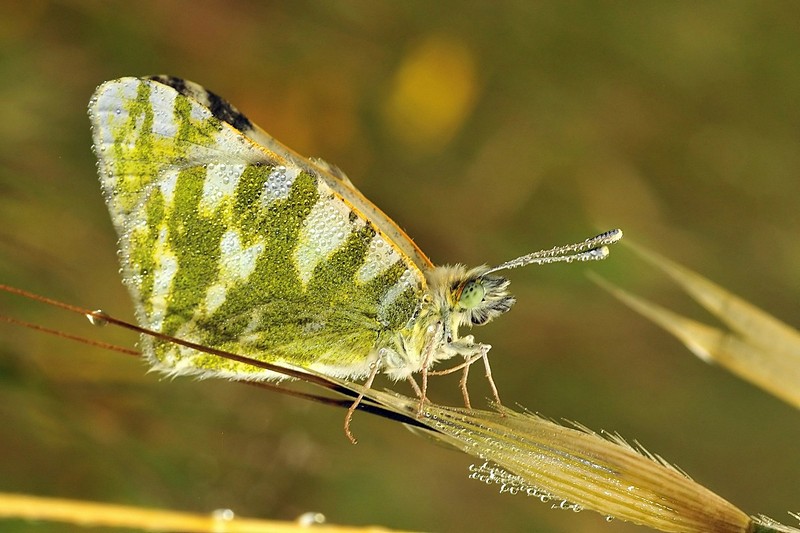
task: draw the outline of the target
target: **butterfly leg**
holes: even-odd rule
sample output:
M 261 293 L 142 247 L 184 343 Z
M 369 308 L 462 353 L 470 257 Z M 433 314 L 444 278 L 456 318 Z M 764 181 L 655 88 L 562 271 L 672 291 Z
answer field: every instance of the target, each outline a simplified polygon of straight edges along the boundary
M 496 408 L 502 412 L 502 403 L 499 397 L 499 393 L 495 383 L 493 379 L 488 357 L 489 346 L 484 345 L 481 354 L 481 358 L 483 359 L 486 372 L 485 375 L 490 387 L 493 394 L 496 405 Z M 465 380 L 466 378 L 466 372 L 465 374 Z
M 464 366 L 462 376 L 459 383 L 461 389 L 464 402 L 466 408 L 471 410 L 471 404 L 469 394 L 467 387 L 467 382 L 469 371 L 471 364 L 469 364 Z
M 428 374 L 427 361 L 424 362 L 426 363 L 423 367 L 421 371 L 421 380 L 422 384 L 421 387 L 416 387 L 419 400 L 419 406 L 416 415 L 419 419 L 422 415 L 424 403 L 427 398 L 427 390 Z
M 488 352 L 491 346 L 487 345 L 476 345 L 480 347 L 480 352 L 476 354 L 462 364 L 449 370 L 455 370 L 462 366 L 464 370 L 460 381 L 460 385 L 466 409 L 471 409 L 469 394 L 467 387 L 467 379 L 471 365 L 479 359 L 483 359 L 485 368 L 485 375 L 493 395 L 497 409 L 502 409 L 502 403 L 499 397 L 499 393 L 493 379 L 488 357 Z
M 467 387 L 467 382 L 470 366 L 479 359 L 483 359 L 485 368 L 485 374 L 494 398 L 494 400 L 498 408 L 502 408 L 498 390 L 492 376 L 491 368 L 488 359 L 488 353 L 491 348 L 490 345 L 474 343 L 472 336 L 467 336 L 455 342 L 450 343 L 449 347 L 464 355 L 465 361 L 459 365 L 443 370 L 430 372 L 430 375 L 442 375 L 451 373 L 458 370 L 463 369 L 463 373 L 460 382 L 460 386 L 466 407 L 471 410 L 471 404 Z
M 429 370 L 435 348 L 435 343 L 429 343 L 425 348 L 424 354 L 421 363 L 421 370 L 420 370 L 422 386 L 420 387 L 414 387 L 419 397 L 419 407 L 416 416 L 421 418 L 424 404 L 427 399 L 427 386 L 429 374 L 433 374 Z M 443 328 L 442 324 L 440 322 L 433 337 L 436 338 L 441 335 Z
M 407 379 L 408 379 L 409 382 L 417 397 L 422 397 L 422 391 L 416 381 L 413 377 L 414 376 L 409 375 Z
M 357 440 L 353 435 L 350 429 L 350 425 L 354 414 L 358 406 L 364 398 L 365 393 L 361 392 L 357 397 L 348 410 L 345 417 L 344 426 L 344 431 L 349 441 L 353 444 L 357 444 Z M 370 389 L 375 378 L 381 366 L 380 364 L 380 360 L 371 363 L 371 371 L 363 386 L 366 389 Z
M 429 375 L 446 375 L 463 369 L 463 373 L 460 382 L 460 386 L 464 400 L 465 407 L 471 410 L 471 404 L 467 387 L 467 380 L 470 366 L 483 356 L 479 353 L 467 358 L 463 363 L 447 369 L 438 371 L 431 371 Z

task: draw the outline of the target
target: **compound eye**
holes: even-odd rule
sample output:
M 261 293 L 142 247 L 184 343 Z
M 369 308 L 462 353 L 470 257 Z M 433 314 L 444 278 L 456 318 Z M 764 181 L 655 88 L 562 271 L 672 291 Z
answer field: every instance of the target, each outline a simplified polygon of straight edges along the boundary
M 462 308 L 469 309 L 474 309 L 480 305 L 485 295 L 485 289 L 482 283 L 477 280 L 469 280 L 464 286 L 459 299 L 459 304 Z

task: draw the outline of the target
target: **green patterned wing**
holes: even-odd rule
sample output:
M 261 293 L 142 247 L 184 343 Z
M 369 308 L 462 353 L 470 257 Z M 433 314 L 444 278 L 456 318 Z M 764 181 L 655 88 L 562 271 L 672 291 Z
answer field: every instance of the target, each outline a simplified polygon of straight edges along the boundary
M 427 260 L 401 231 L 343 178 L 329 173 L 325 166 L 300 158 L 266 135 L 228 103 L 197 85 L 177 78 L 124 78 L 104 83 L 94 94 L 89 109 L 103 193 L 119 239 L 123 277 L 135 303 L 137 319 L 143 327 L 203 345 L 277 364 L 351 378 L 364 377 L 381 346 L 388 346 L 397 333 L 412 322 L 426 286 L 422 272 Z M 144 335 L 143 350 L 156 368 L 169 373 L 256 379 L 276 377 L 271 373 Z

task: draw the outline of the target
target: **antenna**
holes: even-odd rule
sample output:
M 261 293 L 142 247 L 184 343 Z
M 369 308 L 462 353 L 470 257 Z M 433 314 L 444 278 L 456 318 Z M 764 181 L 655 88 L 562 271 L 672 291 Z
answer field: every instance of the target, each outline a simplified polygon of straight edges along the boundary
M 541 250 L 506 262 L 490 269 L 487 273 L 525 266 L 531 264 L 545 264 L 559 262 L 588 261 L 601 260 L 608 256 L 609 252 L 607 246 L 618 241 L 624 236 L 620 229 L 614 229 L 577 243 L 560 246 L 545 250 Z

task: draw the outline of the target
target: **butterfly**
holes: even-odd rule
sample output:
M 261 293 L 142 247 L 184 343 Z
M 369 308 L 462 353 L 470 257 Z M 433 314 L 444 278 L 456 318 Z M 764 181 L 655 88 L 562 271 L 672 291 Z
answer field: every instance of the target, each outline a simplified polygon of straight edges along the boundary
M 466 406 L 470 405 L 466 384 L 469 366 L 482 359 L 497 405 L 500 401 L 487 358 L 490 347 L 459 331 L 464 327 L 481 326 L 509 310 L 515 301 L 499 271 L 529 264 L 602 259 L 608 254 L 607 246 L 623 236 L 617 229 L 579 243 L 536 252 L 493 267 L 435 266 L 400 227 L 360 193 L 343 172 L 321 160 L 304 158 L 271 137 L 225 100 L 195 83 L 175 77 L 157 76 L 142 78 L 127 77 L 103 83 L 93 95 L 89 108 L 101 187 L 119 242 L 122 276 L 134 302 L 137 320 L 142 327 L 176 338 L 285 367 L 350 380 L 363 380 L 368 389 L 379 372 L 394 380 L 409 380 L 422 402 L 426 397 L 428 376 L 462 370 L 461 388 Z M 282 379 L 283 375 L 147 335 L 142 337 L 142 351 L 154 368 L 168 374 L 252 380 Z M 432 370 L 437 363 L 454 358 L 462 362 L 446 370 Z M 344 429 L 352 441 L 349 423 L 360 396 L 348 412 Z M 412 376 L 421 374 L 421 387 Z

